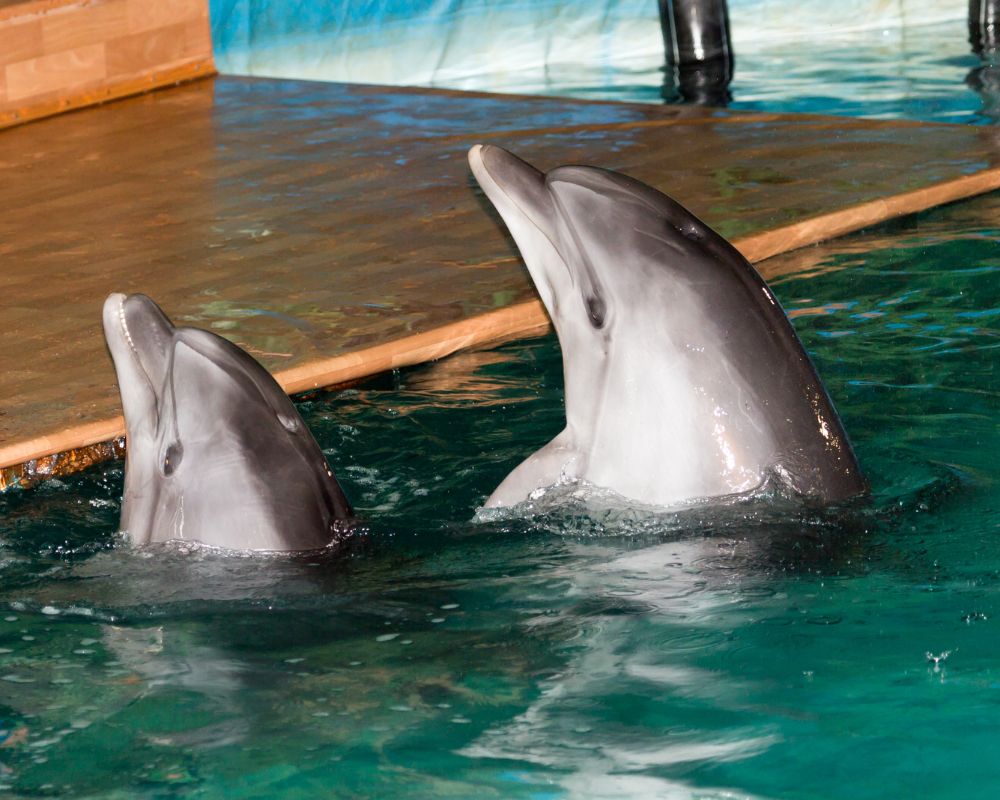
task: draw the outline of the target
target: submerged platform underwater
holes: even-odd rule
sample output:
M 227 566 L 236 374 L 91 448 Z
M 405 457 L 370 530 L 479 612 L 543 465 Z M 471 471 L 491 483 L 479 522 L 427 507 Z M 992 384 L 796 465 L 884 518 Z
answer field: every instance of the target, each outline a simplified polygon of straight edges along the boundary
M 124 431 L 113 372 L 100 329 L 100 304 L 111 291 L 141 291 L 155 298 L 179 323 L 210 328 L 238 342 L 265 364 L 290 393 L 334 385 L 478 346 L 546 331 L 547 320 L 512 243 L 471 179 L 464 155 L 476 141 L 503 144 L 546 169 L 565 163 L 588 163 L 626 172 L 676 197 L 756 261 L 897 216 L 1000 187 L 1000 161 L 992 129 L 900 121 L 880 121 L 298 81 L 217 77 L 0 132 L 7 212 L 0 218 L 0 256 L 12 267 L 0 274 L 0 322 L 14 346 L 5 348 L 0 385 L 0 487 L 17 485 L 78 468 L 113 453 Z M 767 278 L 778 268 L 765 262 L 758 267 Z
M 0 571 L 0 793 L 3 797 L 202 798 L 613 798 L 879 800 L 887 796 L 993 800 L 1000 778 L 995 723 L 1000 685 L 1000 507 L 997 349 L 1000 345 L 1000 192 L 930 208 L 1000 186 L 996 128 L 222 76 L 0 131 L 0 320 L 7 336 L 0 364 Z M 529 515 L 471 522 L 475 510 L 514 466 L 565 425 L 561 349 L 552 335 L 456 353 L 546 331 L 547 322 L 512 242 L 471 179 L 464 154 L 475 141 L 506 145 L 545 168 L 577 160 L 626 171 L 677 197 L 738 244 L 769 280 L 835 402 L 873 489 L 864 507 L 820 515 L 778 504 L 722 506 L 691 515 L 596 509 L 574 494 L 542 498 Z M 118 396 L 100 325 L 100 304 L 110 291 L 148 291 L 180 322 L 210 328 L 245 346 L 301 398 L 295 404 L 367 525 L 341 549 L 314 558 L 238 555 L 179 543 L 131 549 L 116 536 L 124 476 Z M 899 62 L 917 54 L 936 119 L 952 119 L 969 69 L 963 20 L 944 2 L 799 1 L 783 10 L 797 21 L 854 24 L 854 10 L 948 15 L 950 50 L 929 46 L 939 28 L 895 28 L 899 58 L 877 30 L 814 53 L 789 30 L 785 47 L 736 62 L 738 72 L 794 59 L 754 91 L 734 82 L 734 100 L 774 109 L 913 114 L 888 87 L 912 82 Z M 107 32 L 142 64 L 206 40 L 207 9 L 197 0 L 156 3 L 178 20 L 130 15 L 142 0 L 38 0 L 40 7 L 89 15 L 94 25 L 55 24 L 55 49 Z M 589 96 L 657 97 L 662 74 L 629 93 L 633 73 L 593 62 L 503 84 L 572 90 L 599 76 Z M 580 7 L 616 15 L 657 45 L 653 3 L 537 1 L 531 11 L 549 18 Z M 213 23 L 227 24 L 219 8 L 253 13 L 253 23 L 228 28 L 264 57 L 278 3 L 213 0 Z M 478 12 L 523 20 L 523 4 L 465 0 L 407 5 L 458 14 L 475 35 Z M 21 77 L 55 75 L 23 64 L 51 64 L 29 36 L 17 38 Z M 522 28 L 503 26 L 494 45 L 520 61 Z M 387 66 L 413 59 L 450 67 L 420 40 Z M 212 69 L 204 51 L 158 71 Z M 311 34 L 319 4 L 288 3 Z M 839 104 L 821 91 L 823 78 L 851 85 Z M 745 0 L 744 20 L 786 4 Z M 333 11 L 397 10 L 405 4 L 344 4 Z M 564 41 L 581 33 L 572 25 L 551 30 Z M 0 0 L 0 52 L 5 12 L 19 3 Z M 369 62 L 341 50 L 361 72 Z

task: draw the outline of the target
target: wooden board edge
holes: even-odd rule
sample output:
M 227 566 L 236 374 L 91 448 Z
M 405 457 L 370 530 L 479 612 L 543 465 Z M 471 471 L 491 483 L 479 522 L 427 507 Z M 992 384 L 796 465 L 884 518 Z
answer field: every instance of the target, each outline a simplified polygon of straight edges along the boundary
M 24 2 L 16 2 L 10 5 L 0 7 L 0 22 L 23 17 L 27 19 L 35 18 L 57 9 L 70 6 L 80 6 L 85 4 L 78 0 L 24 0 Z
M 1000 189 L 1000 167 L 992 167 L 982 171 L 918 189 L 863 203 L 808 219 L 786 226 L 734 240 L 733 244 L 753 263 L 803 247 L 842 236 L 897 218 Z
M 291 395 L 343 385 L 387 371 L 438 359 L 462 350 L 496 345 L 506 341 L 543 335 L 549 330 L 550 324 L 541 302 L 533 300 L 490 312 L 372 347 L 309 363 L 275 373 L 275 378 L 286 392 Z M 70 428 L 0 448 L 0 492 L 15 486 L 26 487 L 44 479 L 72 473 L 124 452 L 125 423 L 122 415 L 113 418 Z
M 543 335 L 550 329 L 550 323 L 540 300 L 531 300 L 441 326 L 428 331 L 330 358 L 311 362 L 275 373 L 275 377 L 288 394 L 296 394 L 438 359 L 462 350 L 498 344 L 505 341 Z
M 213 58 L 207 57 L 165 69 L 153 71 L 140 77 L 134 77 L 85 90 L 75 95 L 57 99 L 52 99 L 14 109 L 0 110 L 0 130 L 76 110 L 197 80 L 213 77 L 217 74 Z
M 275 373 L 275 378 L 290 395 L 346 383 L 387 371 L 438 359 L 465 349 L 487 346 L 515 339 L 544 335 L 551 326 L 540 300 L 530 300 L 406 337 L 326 359 L 314 361 Z M 866 228 L 888 220 L 1000 188 L 1000 166 L 927 187 L 854 206 L 766 232 L 733 240 L 733 244 L 753 263 L 780 254 Z M 120 417 L 67 429 L 0 448 L 0 492 L 12 485 L 25 485 L 36 479 L 74 472 L 95 462 L 89 454 L 114 455 L 107 447 L 124 436 L 124 419 Z M 37 465 L 42 459 L 54 459 L 52 464 L 43 461 L 41 472 Z

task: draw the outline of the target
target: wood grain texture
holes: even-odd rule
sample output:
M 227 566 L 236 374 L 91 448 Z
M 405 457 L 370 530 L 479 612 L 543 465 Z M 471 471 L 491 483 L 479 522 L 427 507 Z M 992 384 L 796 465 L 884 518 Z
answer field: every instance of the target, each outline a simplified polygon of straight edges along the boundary
M 214 73 L 207 4 L 207 0 L 31 0 L 0 8 L 0 129 L 60 112 Z
M 180 62 L 195 55 L 201 42 L 194 38 L 203 29 L 203 25 L 181 23 L 128 35 L 107 42 L 107 68 L 109 77 L 139 73 L 154 69 L 159 65 L 168 65 Z
M 86 45 L 102 43 L 114 38 L 129 34 L 127 0 L 112 0 L 76 8 L 68 7 L 51 12 L 41 17 L 42 41 L 45 53 L 54 53 Z
M 0 130 L 65 112 L 79 109 L 191 81 L 212 77 L 216 72 L 213 60 L 188 62 L 163 69 L 158 69 L 137 77 L 120 80 L 110 83 L 106 82 L 71 96 L 65 96 L 61 90 L 31 97 L 29 103 L 23 105 L 11 104 L 6 111 L 0 110 Z
M 0 21 L 0 66 L 4 67 L 8 65 L 39 57 L 45 54 L 43 43 L 41 20 L 36 19 L 7 22 Z
M 127 0 L 128 10 L 128 26 L 130 34 L 160 29 L 175 24 L 207 18 L 205 0 L 156 0 L 152 3 L 148 0 Z
M 79 82 L 83 84 L 98 83 L 106 77 L 105 48 L 103 42 L 62 51 L 9 65 L 6 70 L 8 100 L 13 103 L 21 102 L 30 97 L 60 90 L 68 84 Z
M 0 0 L 0 23 L 13 19 L 21 19 L 32 16 L 37 16 L 66 7 L 72 7 L 80 5 L 81 0 Z
M 545 331 L 547 320 L 504 227 L 472 182 L 464 157 L 469 145 L 487 139 L 508 147 L 546 170 L 563 163 L 590 163 L 623 171 L 676 196 L 755 259 L 1000 185 L 995 131 L 983 128 L 796 116 L 286 81 L 216 78 L 1 132 L 0 163 L 10 204 L 0 219 L 0 321 L 15 347 L 0 352 L 0 468 L 115 439 L 123 433 L 114 375 L 100 329 L 100 305 L 110 291 L 145 291 L 179 323 L 203 327 L 231 338 L 261 360 L 291 393 L 334 384 L 488 343 Z

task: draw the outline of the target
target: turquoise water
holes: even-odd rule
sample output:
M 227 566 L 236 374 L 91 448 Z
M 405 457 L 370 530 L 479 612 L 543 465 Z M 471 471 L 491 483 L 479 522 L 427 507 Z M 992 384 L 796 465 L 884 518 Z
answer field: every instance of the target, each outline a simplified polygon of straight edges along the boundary
M 904 118 L 946 123 L 995 124 L 1000 117 L 1000 66 L 982 60 L 971 52 L 967 21 L 959 19 L 944 22 L 826 36 L 821 29 L 814 30 L 811 37 L 763 42 L 752 48 L 736 48 L 730 107 L 734 109 L 840 115 L 871 118 Z M 553 64 L 542 70 L 490 72 L 465 80 L 437 81 L 438 86 L 652 103 L 663 102 L 664 80 L 661 59 L 645 57 L 621 58 L 599 67 L 585 63 Z M 666 92 L 671 97 L 676 92 L 671 85 Z
M 383 378 L 356 389 L 309 398 L 299 405 L 370 527 L 341 553 L 323 561 L 229 557 L 169 547 L 139 551 L 114 546 L 122 468 L 119 463 L 0 498 L 0 795 L 14 797 L 268 797 L 993 798 L 1000 781 L 996 719 L 1000 708 L 1000 489 L 997 485 L 1000 286 L 996 195 L 938 210 L 805 252 L 798 271 L 772 281 L 843 416 L 874 490 L 870 504 L 842 515 L 811 516 L 789 509 L 746 506 L 680 517 L 585 516 L 574 503 L 537 517 L 472 524 L 474 510 L 512 466 L 560 429 L 561 371 L 557 342 L 549 338 L 457 357 Z
M 534 2 L 457 0 L 447 3 L 303 3 L 290 0 L 212 0 L 212 22 L 216 60 L 223 73 L 316 80 L 444 87 L 453 89 L 536 94 L 651 103 L 678 96 L 671 80 L 665 88 L 664 55 L 656 3 L 631 0 L 538 0 Z M 995 56 L 984 64 L 970 49 L 966 3 L 927 2 L 775 2 L 768 0 L 730 1 L 735 60 L 730 107 L 775 112 L 806 112 L 880 118 L 906 118 L 940 122 L 994 124 L 1000 116 L 1000 69 Z

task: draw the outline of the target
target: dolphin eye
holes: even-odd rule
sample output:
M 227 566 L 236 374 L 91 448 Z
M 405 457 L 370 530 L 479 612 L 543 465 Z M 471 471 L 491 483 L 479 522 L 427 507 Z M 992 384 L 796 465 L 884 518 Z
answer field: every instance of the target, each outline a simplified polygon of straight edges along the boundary
M 599 329 L 603 327 L 606 316 L 606 306 L 602 298 L 595 295 L 586 297 L 586 305 L 589 319 L 593 327 Z
M 692 225 L 686 225 L 679 230 L 687 239 L 694 241 L 702 241 L 704 237 L 701 231 L 700 231 Z
M 299 424 L 296 418 L 279 412 L 277 415 L 278 420 L 285 429 L 290 432 L 294 432 L 298 430 Z
M 162 468 L 163 473 L 166 477 L 172 475 L 183 458 L 183 448 L 179 442 L 173 442 L 167 449 L 164 458 Z

